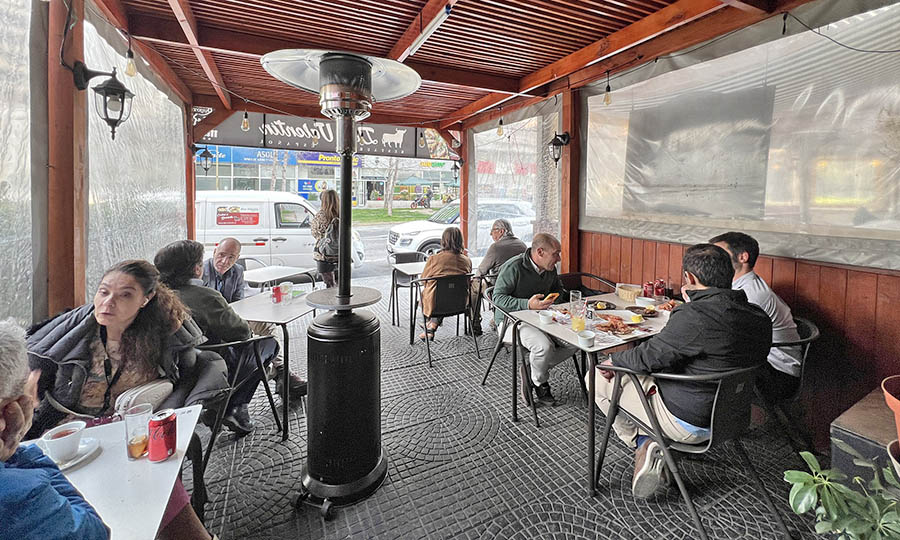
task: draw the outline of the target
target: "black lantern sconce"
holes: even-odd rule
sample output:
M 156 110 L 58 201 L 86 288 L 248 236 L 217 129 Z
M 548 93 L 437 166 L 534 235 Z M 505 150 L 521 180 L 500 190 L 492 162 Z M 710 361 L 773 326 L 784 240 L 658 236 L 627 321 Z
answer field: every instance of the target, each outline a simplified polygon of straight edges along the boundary
M 72 70 L 76 87 L 80 90 L 85 90 L 90 79 L 97 76 L 109 76 L 107 80 L 93 87 L 95 108 L 100 117 L 111 127 L 111 136 L 114 141 L 116 128 L 130 117 L 134 94 L 130 91 L 117 79 L 115 67 L 111 72 L 103 72 L 91 70 L 82 62 L 76 61 Z
M 454 161 L 454 164 L 452 168 L 453 176 L 455 181 L 458 181 L 461 168 L 460 165 L 461 163 L 465 163 L 461 160 L 457 161 Z
M 549 145 L 554 162 L 558 164 L 562 154 L 562 147 L 568 145 L 570 142 L 570 136 L 567 131 L 562 134 L 555 134 Z
M 202 149 L 203 151 L 197 156 L 200 160 L 200 165 L 204 170 L 207 174 L 211 166 L 211 160 L 215 157 L 210 151 L 209 153 L 208 147 L 203 147 Z M 195 145 L 191 145 L 191 150 L 195 155 L 201 148 Z

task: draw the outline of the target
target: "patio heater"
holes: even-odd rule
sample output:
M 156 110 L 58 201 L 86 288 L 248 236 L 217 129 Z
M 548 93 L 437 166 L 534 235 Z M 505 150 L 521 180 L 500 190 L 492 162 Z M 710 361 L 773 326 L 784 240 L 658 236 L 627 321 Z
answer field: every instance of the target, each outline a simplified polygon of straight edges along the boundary
M 422 83 L 419 74 L 397 61 L 349 53 L 314 50 L 290 49 L 268 53 L 261 58 L 262 66 L 275 78 L 300 89 L 319 94 L 323 115 L 335 121 L 337 150 L 341 158 L 339 251 L 337 287 L 313 292 L 307 296 L 308 305 L 328 311 L 314 319 L 308 329 L 308 456 L 301 474 L 301 487 L 294 499 L 295 506 L 305 503 L 319 507 L 326 519 L 331 518 L 331 507 L 351 504 L 377 491 L 387 472 L 387 460 L 381 445 L 380 390 L 380 330 L 378 320 L 371 311 L 362 309 L 379 301 L 382 295 L 375 289 L 351 286 L 351 227 L 352 161 L 357 146 L 356 123 L 369 117 L 373 103 L 402 98 L 416 91 Z

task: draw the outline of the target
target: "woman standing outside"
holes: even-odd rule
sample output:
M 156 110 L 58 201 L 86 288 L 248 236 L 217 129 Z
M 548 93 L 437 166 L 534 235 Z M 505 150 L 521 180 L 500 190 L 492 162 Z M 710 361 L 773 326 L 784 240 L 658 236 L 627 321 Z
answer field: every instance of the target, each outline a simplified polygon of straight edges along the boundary
M 456 227 L 449 227 L 444 230 L 441 240 L 442 251 L 431 256 L 427 261 L 420 278 L 427 278 L 466 274 L 470 273 L 472 268 L 470 259 L 463 252 L 463 239 L 460 229 Z M 431 317 L 434 305 L 435 285 L 434 281 L 429 281 L 425 285 L 422 295 L 422 304 L 423 312 L 428 319 L 426 325 L 425 333 L 420 334 L 420 339 L 433 339 L 436 330 L 443 320 L 438 317 Z
M 337 264 L 339 219 L 339 202 L 336 190 L 328 189 L 320 194 L 321 207 L 312 220 L 311 225 L 311 233 L 316 241 L 316 247 L 314 251 L 314 258 L 317 262 L 317 269 L 327 288 L 335 287 L 335 265 Z

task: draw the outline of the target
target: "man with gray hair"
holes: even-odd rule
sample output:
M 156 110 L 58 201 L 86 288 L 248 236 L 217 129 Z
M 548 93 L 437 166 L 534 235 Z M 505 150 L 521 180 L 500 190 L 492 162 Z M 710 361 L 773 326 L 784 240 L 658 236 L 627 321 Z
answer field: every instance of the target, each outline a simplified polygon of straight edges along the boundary
M 489 248 L 483 260 L 474 273 L 477 276 L 485 276 L 488 283 L 481 279 L 473 279 L 471 287 L 470 304 L 473 308 L 473 327 L 476 335 L 481 335 L 481 315 L 478 301 L 485 288 L 491 286 L 501 266 L 510 259 L 526 251 L 527 246 L 515 236 L 509 221 L 502 218 L 494 221 L 490 233 L 493 242 Z
M 40 371 L 28 373 L 24 331 L 10 320 L 0 322 L 0 513 L 3 517 L 0 538 L 82 539 L 89 540 L 109 538 L 110 532 L 97 514 L 59 470 L 55 463 L 35 445 L 18 446 L 31 424 L 36 400 L 35 392 Z

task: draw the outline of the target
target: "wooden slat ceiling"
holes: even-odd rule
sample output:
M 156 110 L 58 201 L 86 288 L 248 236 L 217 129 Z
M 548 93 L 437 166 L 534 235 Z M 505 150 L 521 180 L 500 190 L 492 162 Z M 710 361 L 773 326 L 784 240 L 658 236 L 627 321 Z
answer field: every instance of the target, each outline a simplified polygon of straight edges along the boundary
M 406 47 L 435 14 L 452 5 L 451 15 L 416 53 L 403 60 L 423 76 L 422 88 L 406 99 L 376 104 L 377 115 L 456 130 L 460 121 L 481 114 L 486 115 L 504 103 L 530 100 L 566 85 L 569 76 L 582 72 L 577 84 L 584 84 L 586 69 L 595 80 L 599 69 L 616 69 L 602 64 L 615 55 L 679 28 L 701 23 L 715 12 L 719 21 L 724 10 L 733 24 L 752 24 L 782 8 L 789 9 L 807 0 L 334 0 L 95 0 L 117 25 L 125 23 L 135 39 L 158 51 L 193 95 L 194 102 L 225 107 L 200 62 L 216 68 L 231 96 L 232 108 L 241 110 L 244 98 L 314 115 L 318 97 L 275 80 L 260 67 L 260 55 L 282 48 L 316 48 L 348 51 L 386 57 Z M 187 13 L 190 20 L 179 25 L 174 11 Z M 205 53 L 199 60 L 192 50 L 192 43 Z M 715 27 L 703 34 L 717 35 Z

